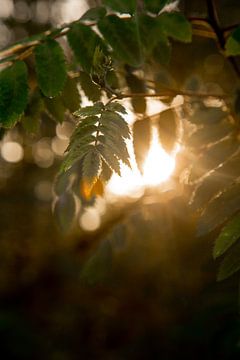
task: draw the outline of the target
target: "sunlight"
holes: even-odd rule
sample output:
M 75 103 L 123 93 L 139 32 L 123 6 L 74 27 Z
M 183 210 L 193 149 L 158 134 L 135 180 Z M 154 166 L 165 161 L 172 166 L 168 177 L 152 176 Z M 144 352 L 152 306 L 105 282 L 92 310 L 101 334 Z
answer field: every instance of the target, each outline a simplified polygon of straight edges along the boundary
M 129 146 L 129 151 L 131 159 L 132 169 L 130 169 L 126 166 L 122 164 L 121 171 L 122 175 L 121 177 L 115 174 L 112 177 L 107 187 L 107 191 L 112 195 L 121 196 L 129 196 L 135 198 L 140 197 L 143 193 L 145 188 L 151 186 L 155 186 L 159 185 L 165 181 L 169 179 L 174 170 L 175 166 L 175 160 L 174 156 L 170 156 L 164 151 L 159 142 L 158 139 L 157 129 L 153 128 L 152 139 L 152 143 L 148 154 L 145 161 L 143 175 L 139 171 L 136 164 L 134 157 L 133 150 L 131 146 Z

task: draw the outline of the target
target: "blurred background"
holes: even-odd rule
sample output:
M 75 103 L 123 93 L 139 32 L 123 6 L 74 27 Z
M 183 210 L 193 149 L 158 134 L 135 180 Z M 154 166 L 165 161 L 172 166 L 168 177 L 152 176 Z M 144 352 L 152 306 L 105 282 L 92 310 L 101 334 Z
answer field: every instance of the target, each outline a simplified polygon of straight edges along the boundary
M 186 358 L 205 359 L 225 358 L 238 359 L 240 346 L 239 319 L 236 315 L 237 303 L 237 277 L 226 284 L 215 284 L 216 266 L 211 259 L 211 241 L 194 238 L 194 224 L 184 199 L 175 187 L 174 180 L 167 181 L 175 166 L 175 159 L 166 157 L 157 143 L 153 143 L 147 165 L 147 173 L 153 170 L 156 156 L 161 160 L 166 173 L 153 172 L 150 177 L 140 177 L 133 160 L 133 173 L 123 169 L 124 180 L 115 177 L 110 183 L 103 198 L 98 198 L 95 205 L 81 212 L 72 233 L 66 236 L 57 226 L 52 211 L 53 196 L 52 185 L 74 126 L 71 120 L 66 117 L 62 124 L 57 124 L 46 114 L 42 114 L 41 123 L 34 133 L 19 126 L 5 134 L 1 133 L 0 147 L 0 355 L 2 359 L 136 359 L 174 359 L 182 352 Z M 91 6 L 99 5 L 100 1 L 68 0 L 0 0 L 0 49 L 23 38 L 78 19 Z M 148 106 L 150 114 L 165 108 L 163 104 L 151 102 Z M 227 8 L 236 10 L 236 3 L 229 1 L 218 1 Z M 199 5 L 199 1 L 181 5 L 190 12 L 192 3 Z M 129 124 L 134 120 L 129 105 Z M 201 9 L 203 16 L 206 8 Z

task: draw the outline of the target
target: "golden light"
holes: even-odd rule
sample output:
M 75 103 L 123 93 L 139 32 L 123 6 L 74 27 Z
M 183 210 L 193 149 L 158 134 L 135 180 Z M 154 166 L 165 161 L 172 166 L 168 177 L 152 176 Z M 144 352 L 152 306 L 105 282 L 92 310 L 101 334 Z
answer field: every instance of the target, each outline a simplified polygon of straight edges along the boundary
M 161 146 L 158 140 L 157 128 L 153 128 L 152 139 L 152 143 L 144 165 L 143 178 L 145 185 L 149 185 L 154 186 L 159 184 L 165 181 L 170 177 L 174 170 L 175 166 L 175 161 L 174 157 L 167 154 Z
M 169 179 L 175 168 L 175 155 L 169 156 L 161 146 L 158 139 L 157 129 L 153 128 L 151 146 L 145 160 L 143 175 L 138 170 L 134 156 L 132 145 L 128 144 L 132 167 L 131 169 L 124 165 L 121 166 L 121 177 L 115 174 L 112 177 L 107 187 L 107 191 L 110 200 L 115 196 L 128 196 L 134 198 L 142 196 L 145 188 L 151 186 L 157 186 Z

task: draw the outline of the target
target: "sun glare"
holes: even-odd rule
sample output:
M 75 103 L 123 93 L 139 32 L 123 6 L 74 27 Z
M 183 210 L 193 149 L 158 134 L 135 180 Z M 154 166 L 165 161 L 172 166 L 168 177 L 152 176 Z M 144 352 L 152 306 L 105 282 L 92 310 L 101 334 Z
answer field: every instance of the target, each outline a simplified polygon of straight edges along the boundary
M 175 160 L 174 156 L 168 155 L 161 146 L 158 139 L 157 129 L 153 128 L 152 137 L 152 141 L 151 146 L 147 155 L 143 169 L 143 175 L 141 175 L 137 167 L 134 157 L 132 148 L 129 148 L 129 152 L 132 160 L 132 170 L 123 164 L 121 170 L 122 176 L 120 177 L 117 175 L 113 175 L 108 185 L 107 189 L 110 194 L 120 196 L 125 196 L 138 197 L 142 195 L 146 187 L 159 185 L 165 181 L 169 179 L 174 170 L 175 166 Z

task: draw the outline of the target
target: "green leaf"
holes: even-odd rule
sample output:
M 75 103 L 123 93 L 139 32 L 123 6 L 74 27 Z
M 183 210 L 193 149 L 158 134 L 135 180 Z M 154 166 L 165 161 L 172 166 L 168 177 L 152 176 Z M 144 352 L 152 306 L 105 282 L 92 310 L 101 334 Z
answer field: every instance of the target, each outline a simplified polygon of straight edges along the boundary
M 106 105 L 106 109 L 110 111 L 117 112 L 124 114 L 127 114 L 127 112 L 124 106 L 123 106 L 117 102 L 112 102 Z
M 201 208 L 207 205 L 210 200 L 219 193 L 224 191 L 227 187 L 237 180 L 238 177 L 240 177 L 240 168 L 239 164 L 240 162 L 240 158 L 239 154 L 234 156 L 225 163 L 219 168 L 213 171 L 208 177 L 204 178 L 197 188 L 193 194 L 192 199 L 191 208 L 194 210 Z
M 145 119 L 135 121 L 133 125 L 133 141 L 134 151 L 136 162 L 140 171 L 143 172 L 143 166 L 148 153 L 150 148 L 151 140 L 151 123 L 149 118 L 143 118 Z
M 85 117 L 97 115 L 102 111 L 104 107 L 102 102 L 98 102 L 93 105 L 94 106 L 89 106 L 81 108 L 74 113 L 75 116 L 81 117 Z
M 233 219 L 229 221 L 225 227 L 222 230 L 215 243 L 213 253 L 214 258 L 216 258 L 220 256 L 228 250 L 240 237 L 240 216 L 238 213 Z
M 115 15 L 110 15 L 99 21 L 98 26 L 100 31 L 106 40 L 112 48 L 117 58 L 126 63 L 135 67 L 138 67 L 142 62 L 141 44 L 139 44 L 139 37 L 138 33 L 137 26 L 134 19 L 130 18 L 122 19 Z
M 50 97 L 55 97 L 59 95 L 63 89 L 67 76 L 66 64 L 65 59 L 64 53 L 61 47 L 58 42 L 52 39 L 48 39 L 47 41 L 37 46 L 34 51 L 36 63 L 36 70 L 38 83 L 41 90 L 45 96 Z
M 101 90 L 92 80 L 90 76 L 86 73 L 81 71 L 80 74 L 79 80 L 81 87 L 88 99 L 94 102 L 99 101 L 101 97 Z
M 189 181 L 194 181 L 198 179 L 211 170 L 213 170 L 226 161 L 239 149 L 239 142 L 231 138 L 228 138 L 224 140 L 213 145 L 202 153 L 202 154 L 194 163 L 192 167 Z
M 115 172 L 120 176 L 121 174 L 119 161 L 113 152 L 107 147 L 101 144 L 100 144 L 96 147 L 100 154 L 103 159 L 108 166 Z
M 227 254 L 220 266 L 217 278 L 218 281 L 221 281 L 226 279 L 235 273 L 240 270 L 240 240 L 231 250 L 230 248 L 229 254 Z
M 44 104 L 43 99 L 38 90 L 35 90 L 31 96 L 23 117 L 22 118 L 22 123 L 23 127 L 27 132 L 31 133 L 35 133 L 39 130 L 41 119 L 41 113 L 44 109 Z
M 54 181 L 54 191 L 56 195 L 60 196 L 64 193 L 68 191 L 70 186 L 70 177 L 71 173 L 70 172 L 67 172 L 58 174 L 57 175 Z
M 226 42 L 225 48 L 226 50 L 226 55 L 229 56 L 235 56 L 240 55 L 240 26 L 235 30 L 233 32 L 228 38 Z
M 105 161 L 102 160 L 102 171 L 100 175 L 101 182 L 102 180 L 104 183 L 110 180 L 111 177 L 113 172 L 112 173 L 112 169 L 107 165 Z
M 101 19 L 106 15 L 106 10 L 105 8 L 101 6 L 99 6 L 91 8 L 84 13 L 80 19 L 81 20 L 99 21 Z
M 65 117 L 65 107 L 63 103 L 62 99 L 60 96 L 52 99 L 46 98 L 44 98 L 44 102 L 48 113 L 51 118 L 58 123 L 62 123 L 64 121 Z
M 131 73 L 128 73 L 126 76 L 126 81 L 129 88 L 132 93 L 145 93 L 146 89 L 145 83 L 144 80 L 138 78 L 138 77 Z M 146 111 L 146 100 L 144 97 L 140 97 L 136 96 L 131 98 L 131 102 L 133 109 L 136 113 L 140 113 L 144 114 Z
M 60 173 L 65 172 L 71 168 L 76 162 L 81 160 L 86 154 L 94 148 L 94 146 L 90 144 L 86 143 L 85 144 L 81 143 L 80 144 L 76 144 L 72 147 L 70 147 L 68 153 L 61 164 Z
M 27 67 L 23 61 L 17 61 L 16 63 L 0 72 L 0 126 L 6 128 L 10 128 L 14 126 L 19 119 L 27 105 L 28 99 Z
M 130 139 L 130 132 L 129 127 L 127 123 L 122 116 L 115 112 L 106 110 L 108 111 L 104 111 L 101 116 L 100 119 L 101 124 L 111 128 L 111 127 L 116 128 L 119 130 L 119 134 L 123 137 L 127 139 Z
M 55 204 L 54 209 L 54 215 L 57 223 L 60 228 L 60 230 L 64 232 L 65 233 L 69 232 L 72 226 L 76 211 L 76 205 L 75 200 L 73 194 L 69 192 L 65 192 L 58 198 Z
M 141 42 L 144 49 L 144 52 L 146 56 L 151 55 L 151 54 L 153 50 L 156 46 L 161 38 L 165 38 L 165 37 L 161 23 L 157 17 L 148 16 L 142 13 L 139 17 L 139 27 Z
M 163 9 L 165 5 L 169 3 L 169 0 L 144 0 L 144 4 L 146 9 L 147 10 L 153 13 L 158 13 Z
M 83 70 L 90 74 L 93 62 L 93 58 L 96 47 L 98 46 L 102 49 L 105 48 L 101 39 L 89 26 L 78 23 L 74 23 L 71 28 L 67 35 L 68 40 L 69 44 L 72 49 L 77 60 L 81 65 Z
M 227 189 L 219 196 L 211 201 L 203 213 L 199 221 L 197 231 L 198 235 L 201 236 L 206 234 L 210 232 L 222 224 L 238 211 L 240 208 L 240 184 L 235 184 Z
M 135 12 L 136 8 L 136 0 L 103 0 L 103 4 L 107 6 L 111 9 L 120 13 L 128 13 L 132 14 Z
M 62 94 L 62 101 L 64 105 L 71 113 L 75 112 L 79 108 L 81 101 L 80 95 L 77 87 L 77 83 L 75 79 L 72 79 L 68 77 L 65 84 Z
M 192 28 L 190 23 L 181 13 L 175 12 L 171 12 L 173 13 L 164 13 L 159 16 L 159 20 L 163 30 L 167 36 L 169 36 L 176 40 L 188 43 L 192 41 Z
M 178 127 L 176 115 L 174 110 L 170 109 L 169 109 L 160 113 L 157 123 L 158 133 L 160 141 L 162 146 L 166 152 L 171 153 L 176 143 L 177 139 L 178 131 Z
M 85 156 L 83 160 L 83 178 L 87 183 L 89 188 L 93 188 L 92 187 L 96 181 L 100 173 L 102 168 L 101 163 L 102 163 L 100 154 L 94 149 L 90 150 Z
M 98 129 L 104 134 L 103 141 L 101 137 L 99 137 L 102 142 L 104 146 L 109 147 L 109 151 L 111 151 L 112 150 L 119 160 L 120 160 L 129 167 L 131 168 L 131 165 L 129 159 L 129 155 L 127 147 L 123 137 L 116 131 L 112 131 L 112 129 L 110 129 L 104 126 L 102 126 Z

